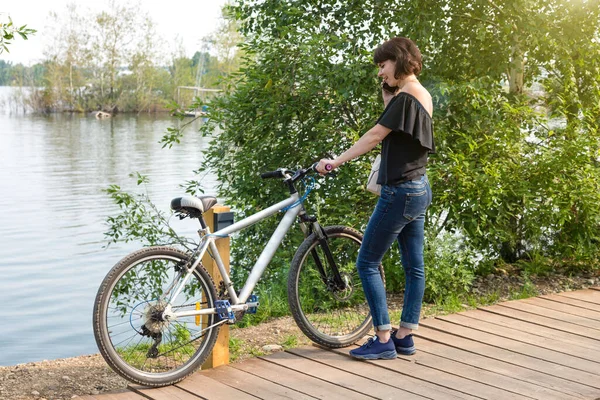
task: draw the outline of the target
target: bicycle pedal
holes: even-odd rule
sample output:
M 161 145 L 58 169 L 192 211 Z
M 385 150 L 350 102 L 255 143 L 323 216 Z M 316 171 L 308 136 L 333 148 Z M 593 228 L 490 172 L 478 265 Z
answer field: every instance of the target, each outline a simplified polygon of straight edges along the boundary
M 246 312 L 250 314 L 256 314 L 257 310 L 257 308 L 259 305 L 259 297 L 256 295 L 252 294 L 249 298 L 246 304 L 252 304 L 248 308 Z
M 227 320 L 227 324 L 231 324 L 235 323 L 235 316 L 230 304 L 228 300 L 215 300 L 215 308 L 220 320 Z

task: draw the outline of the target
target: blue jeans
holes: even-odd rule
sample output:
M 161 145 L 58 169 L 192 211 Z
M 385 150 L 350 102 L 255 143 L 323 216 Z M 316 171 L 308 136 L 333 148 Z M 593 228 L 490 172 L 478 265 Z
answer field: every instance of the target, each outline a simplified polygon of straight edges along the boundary
M 391 326 L 387 306 L 385 287 L 378 269 L 383 257 L 396 239 L 400 249 L 406 282 L 404 296 L 404 303 L 399 326 L 417 330 L 425 285 L 424 261 L 423 256 L 425 211 L 432 201 L 432 193 L 427 177 L 423 177 L 393 186 L 383 184 L 380 198 L 368 223 L 357 261 L 357 268 L 371 312 L 375 330 L 390 330 Z

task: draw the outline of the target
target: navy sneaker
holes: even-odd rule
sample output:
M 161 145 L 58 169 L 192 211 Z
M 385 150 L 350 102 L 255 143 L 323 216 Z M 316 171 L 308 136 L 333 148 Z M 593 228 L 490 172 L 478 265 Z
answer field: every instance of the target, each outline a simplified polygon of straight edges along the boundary
M 391 341 L 394 343 L 396 352 L 403 355 L 411 355 L 416 353 L 416 348 L 414 345 L 412 334 L 410 334 L 401 339 L 396 338 L 397 330 L 392 330 L 391 335 Z
M 391 339 L 386 343 L 381 343 L 378 337 L 374 336 L 361 346 L 357 349 L 351 350 L 349 354 L 353 357 L 359 359 L 371 360 L 374 359 L 395 359 L 397 355 L 395 348 L 394 343 Z

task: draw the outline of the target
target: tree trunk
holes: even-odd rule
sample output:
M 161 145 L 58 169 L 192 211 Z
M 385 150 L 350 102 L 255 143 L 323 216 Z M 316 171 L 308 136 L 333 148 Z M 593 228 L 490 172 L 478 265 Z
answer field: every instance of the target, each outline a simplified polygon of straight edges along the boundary
M 69 65 L 69 89 L 70 87 L 69 97 L 71 110 L 69 111 L 73 111 L 75 107 L 74 106 L 74 100 L 73 81 L 73 65 L 71 62 Z
M 511 47 L 511 54 L 509 74 L 509 93 L 514 94 L 523 94 L 524 66 L 524 59 L 523 52 L 520 47 L 518 35 L 516 33 L 513 37 L 513 44 Z

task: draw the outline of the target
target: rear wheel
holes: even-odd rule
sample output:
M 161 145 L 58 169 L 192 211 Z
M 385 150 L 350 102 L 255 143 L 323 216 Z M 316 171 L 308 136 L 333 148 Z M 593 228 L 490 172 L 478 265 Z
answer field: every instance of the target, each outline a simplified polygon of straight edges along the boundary
M 315 234 L 311 234 L 298 249 L 291 264 L 288 282 L 288 300 L 293 317 L 300 328 L 315 343 L 333 348 L 346 346 L 359 340 L 372 328 L 372 319 L 359 276 L 356 267 L 356 262 L 362 239 L 362 234 L 352 228 L 341 226 L 324 227 L 328 245 L 344 285 L 340 288 L 336 284 L 333 271 L 327 260 L 324 250 Z M 382 278 L 384 278 L 383 267 L 379 266 Z
M 176 249 L 168 247 L 149 247 L 134 252 L 116 264 L 103 281 L 96 297 L 93 318 L 94 333 L 100 351 L 105 360 L 115 371 L 128 380 L 149 386 L 159 386 L 170 385 L 183 379 L 199 368 L 211 352 L 217 337 L 219 325 L 213 326 L 219 318 L 215 315 L 181 317 L 173 320 L 163 320 L 163 313 L 169 304 L 173 312 L 210 308 L 215 308 L 216 291 L 212 280 L 202 265 L 198 266 L 178 296 L 171 299 L 190 262 L 188 255 Z

